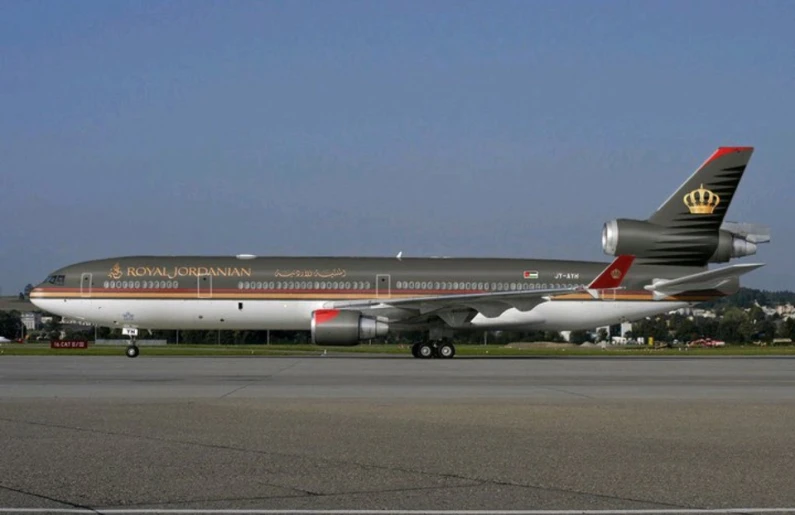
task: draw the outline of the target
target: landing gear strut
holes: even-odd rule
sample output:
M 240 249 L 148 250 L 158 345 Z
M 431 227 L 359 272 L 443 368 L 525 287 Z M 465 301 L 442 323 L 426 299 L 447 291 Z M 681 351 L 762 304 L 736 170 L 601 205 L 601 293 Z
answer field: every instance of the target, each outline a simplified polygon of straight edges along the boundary
M 130 342 L 127 347 L 126 352 L 127 357 L 131 358 L 135 358 L 140 354 L 139 349 L 136 344 L 136 339 L 138 332 L 138 328 L 126 328 L 126 327 L 122 329 L 122 334 L 130 336 Z
M 454 345 L 450 342 L 442 340 L 443 341 L 430 341 L 418 342 L 412 345 L 412 354 L 415 358 L 426 359 L 437 358 L 450 359 L 454 357 L 456 352 Z

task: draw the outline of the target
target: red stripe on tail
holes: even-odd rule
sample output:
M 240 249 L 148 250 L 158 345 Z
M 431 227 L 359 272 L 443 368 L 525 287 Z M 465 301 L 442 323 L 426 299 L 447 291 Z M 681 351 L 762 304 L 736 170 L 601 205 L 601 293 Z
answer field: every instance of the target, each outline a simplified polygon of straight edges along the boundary
M 733 152 L 737 152 L 749 150 L 753 150 L 753 147 L 719 147 L 707 160 L 702 167 L 719 158 L 725 155 Z
M 588 289 L 607 289 L 618 288 L 621 284 L 635 258 L 633 255 L 620 255 L 589 285 Z

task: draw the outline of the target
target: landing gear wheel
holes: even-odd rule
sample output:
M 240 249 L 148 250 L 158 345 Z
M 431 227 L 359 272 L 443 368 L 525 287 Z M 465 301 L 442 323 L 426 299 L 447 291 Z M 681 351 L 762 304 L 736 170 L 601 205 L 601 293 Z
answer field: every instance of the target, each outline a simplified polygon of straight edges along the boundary
M 417 353 L 419 358 L 424 359 L 431 359 L 434 355 L 434 349 L 430 343 L 425 342 L 418 344 Z
M 414 343 L 411 348 L 411 352 L 413 357 L 415 358 L 419 358 L 420 357 L 418 351 L 420 343 Z
M 137 346 L 133 345 L 129 345 L 126 350 L 126 356 L 130 358 L 134 358 L 138 356 L 139 354 L 139 350 Z
M 452 359 L 455 355 L 455 348 L 453 344 L 448 342 L 441 342 L 436 349 L 436 352 L 439 358 L 448 359 Z

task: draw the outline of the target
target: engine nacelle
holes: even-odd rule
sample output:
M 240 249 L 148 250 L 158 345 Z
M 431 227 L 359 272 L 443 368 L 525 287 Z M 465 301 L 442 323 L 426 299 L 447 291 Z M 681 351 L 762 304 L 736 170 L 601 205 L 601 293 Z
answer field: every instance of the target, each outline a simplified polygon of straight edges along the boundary
M 617 219 L 605 223 L 602 232 L 602 246 L 605 253 L 611 255 L 629 254 L 645 260 L 647 263 L 701 266 L 709 262 L 717 263 L 726 262 L 731 259 L 753 255 L 757 252 L 757 242 L 763 243 L 769 241 L 769 233 L 763 233 L 762 229 L 746 224 L 736 224 L 739 229 L 729 225 L 716 231 L 693 231 L 661 226 L 645 221 L 626 219 Z M 754 228 L 757 232 L 751 232 L 748 227 Z
M 341 346 L 353 346 L 358 345 L 360 341 L 388 334 L 388 323 L 369 317 L 363 316 L 361 312 L 348 310 L 326 309 L 313 311 L 311 318 L 311 335 L 313 343 L 320 345 Z
M 628 219 L 617 219 L 605 223 L 602 232 L 602 245 L 605 253 L 614 256 L 626 254 L 642 257 L 662 239 L 664 228 L 648 222 Z
M 733 258 L 749 256 L 757 253 L 757 245 L 733 234 L 724 230 L 719 230 L 718 245 L 714 254 L 710 257 L 710 262 L 715 263 L 727 262 Z

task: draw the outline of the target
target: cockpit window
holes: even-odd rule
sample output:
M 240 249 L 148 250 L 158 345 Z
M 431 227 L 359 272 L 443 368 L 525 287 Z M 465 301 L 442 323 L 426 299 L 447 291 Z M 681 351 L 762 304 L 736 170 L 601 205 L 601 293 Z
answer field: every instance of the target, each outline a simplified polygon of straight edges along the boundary
M 50 275 L 44 282 L 48 284 L 59 286 L 61 286 L 64 284 L 65 276 L 63 275 Z

